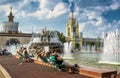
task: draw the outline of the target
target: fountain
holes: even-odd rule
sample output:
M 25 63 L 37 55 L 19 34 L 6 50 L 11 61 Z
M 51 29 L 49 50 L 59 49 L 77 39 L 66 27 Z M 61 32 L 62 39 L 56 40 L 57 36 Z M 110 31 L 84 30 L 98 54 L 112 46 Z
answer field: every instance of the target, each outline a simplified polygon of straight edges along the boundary
M 58 38 L 57 32 L 52 32 L 53 37 L 51 38 L 51 42 L 54 43 L 61 43 Z
M 30 50 L 38 48 L 41 49 L 45 49 L 45 46 L 47 46 L 47 50 L 49 47 L 49 50 L 57 50 L 58 53 L 62 53 L 63 51 L 63 46 L 59 40 L 57 34 L 57 32 L 56 31 L 52 31 L 48 30 L 46 28 L 42 30 L 42 32 L 34 34 L 33 35 L 31 39 L 31 40 L 28 45 L 28 49 L 32 49 Z
M 120 33 L 117 29 L 115 32 L 111 32 L 107 33 L 107 34 L 104 38 L 104 47 L 102 57 L 100 61 L 98 62 L 101 63 L 114 64 L 120 64 Z
M 44 46 L 44 48 L 45 52 L 49 52 L 49 46 Z
M 8 51 L 9 52 L 13 55 L 15 55 L 17 50 L 18 45 L 9 45 L 11 46 L 7 46 L 6 48 Z
M 71 51 L 72 47 L 72 43 L 70 42 L 71 43 L 67 42 L 65 43 L 64 44 L 64 54 L 63 58 L 66 59 L 74 59 L 72 56 Z
M 97 50 L 95 48 L 97 47 L 95 45 L 89 46 L 91 45 L 85 45 L 80 48 L 81 50 L 81 52 L 95 52 Z
M 41 39 L 40 34 L 33 33 L 32 38 L 31 37 L 30 43 L 37 43 L 41 42 Z

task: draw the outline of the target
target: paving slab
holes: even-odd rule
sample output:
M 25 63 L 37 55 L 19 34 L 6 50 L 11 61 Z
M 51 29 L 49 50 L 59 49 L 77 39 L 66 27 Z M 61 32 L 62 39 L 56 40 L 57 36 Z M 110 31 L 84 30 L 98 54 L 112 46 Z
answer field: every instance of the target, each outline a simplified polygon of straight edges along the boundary
M 4 76 L 2 71 L 0 69 L 0 78 L 5 78 L 5 76 Z

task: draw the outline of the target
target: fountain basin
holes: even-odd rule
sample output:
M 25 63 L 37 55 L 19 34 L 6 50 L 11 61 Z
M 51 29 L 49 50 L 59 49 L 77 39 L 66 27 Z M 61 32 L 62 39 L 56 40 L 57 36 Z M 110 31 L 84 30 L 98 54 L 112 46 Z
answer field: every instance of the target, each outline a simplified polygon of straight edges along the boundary
M 108 64 L 119 65 L 120 65 L 120 63 L 118 62 L 114 62 L 102 61 L 97 62 L 99 63 Z
M 104 69 L 97 68 L 84 66 L 80 66 L 80 68 L 78 68 L 78 72 L 77 73 L 81 75 L 83 75 L 94 78 L 111 78 L 112 75 L 117 74 L 117 71 L 112 70 Z M 34 63 L 41 64 L 49 67 L 56 68 L 54 66 L 47 63 L 41 62 L 43 61 L 35 60 L 34 59 Z M 71 66 L 72 66 L 72 65 L 71 64 Z
M 117 74 L 117 71 L 105 69 L 96 68 L 92 67 L 81 66 L 79 70 L 79 74 L 88 76 L 94 78 L 112 78 L 110 77 L 114 74 Z
M 70 60 L 75 59 L 72 57 L 63 57 L 63 59 Z

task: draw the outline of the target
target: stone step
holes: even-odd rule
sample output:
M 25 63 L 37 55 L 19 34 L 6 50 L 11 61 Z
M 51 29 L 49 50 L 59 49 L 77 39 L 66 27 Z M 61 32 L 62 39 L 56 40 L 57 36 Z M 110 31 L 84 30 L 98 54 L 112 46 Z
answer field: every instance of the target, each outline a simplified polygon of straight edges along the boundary
M 114 74 L 117 74 L 117 71 L 105 69 L 96 68 L 92 67 L 80 66 L 79 73 L 80 74 L 92 77 L 93 78 L 112 78 L 110 77 Z
M 97 68 L 84 66 L 79 66 L 81 67 L 77 70 L 79 70 L 79 74 L 82 75 L 88 76 L 94 78 L 112 78 L 110 77 L 114 74 L 117 74 L 117 71 L 112 70 L 104 69 Z M 54 69 L 54 65 L 50 65 L 48 63 L 44 63 L 44 62 L 38 60 L 34 60 L 34 63 L 40 64 L 51 67 L 52 66 Z

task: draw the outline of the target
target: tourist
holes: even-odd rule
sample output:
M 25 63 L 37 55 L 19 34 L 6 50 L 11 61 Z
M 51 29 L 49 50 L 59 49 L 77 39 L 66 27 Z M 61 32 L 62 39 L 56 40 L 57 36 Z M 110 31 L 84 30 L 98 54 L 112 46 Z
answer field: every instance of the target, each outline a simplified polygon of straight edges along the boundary
M 42 58 L 44 51 L 40 52 L 42 51 L 37 50 L 36 53 L 36 59 L 39 59 L 39 57 L 42 61 L 41 57 Z
M 52 64 L 55 65 L 58 70 L 61 71 L 61 66 L 63 62 L 63 59 L 57 54 L 55 50 L 54 51 L 53 50 L 49 59 L 52 60 Z
M 50 52 L 45 52 L 44 54 L 44 58 L 43 58 L 45 62 L 49 63 Z
M 37 53 L 37 57 L 36 55 L 37 60 L 39 57 L 43 62 L 47 62 L 48 64 L 48 59 L 50 55 L 49 52 L 42 51 L 42 52 L 38 50 Z
M 29 55 L 27 51 L 27 50 L 26 46 L 23 51 L 24 60 L 25 62 L 29 62 Z
M 7 50 L 4 46 L 4 48 L 2 48 L 2 55 L 6 55 L 7 54 Z
M 38 50 L 36 53 L 37 53 L 37 58 L 36 56 L 37 60 L 39 57 L 42 61 L 56 66 L 57 70 L 61 71 L 68 70 L 70 74 L 71 73 L 72 73 L 77 70 L 75 69 L 80 66 L 76 65 L 78 64 L 72 65 L 68 64 L 70 63 L 64 62 L 63 58 L 59 55 L 57 54 L 55 50 L 51 52 L 51 54 L 50 56 L 50 52 L 48 52 L 42 51 L 42 52 Z
M 56 53 L 56 51 L 53 51 L 50 57 L 51 61 L 52 59 L 52 64 L 56 66 L 56 67 L 59 71 L 63 71 L 68 70 L 69 73 L 73 73 L 77 71 L 78 73 L 78 70 L 79 66 L 77 64 L 71 65 L 69 63 L 65 62 L 61 56 Z
M 22 48 L 18 48 L 17 52 L 19 59 L 19 64 L 20 66 L 23 62 L 23 57 L 24 59 Z

